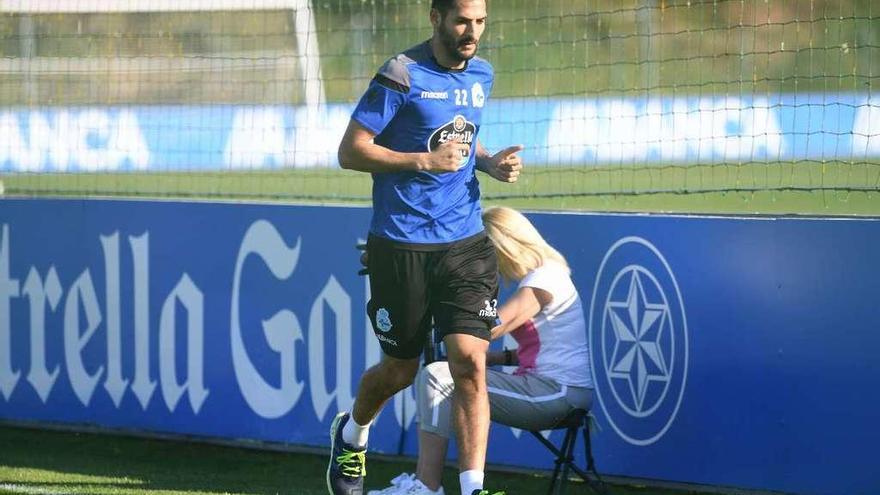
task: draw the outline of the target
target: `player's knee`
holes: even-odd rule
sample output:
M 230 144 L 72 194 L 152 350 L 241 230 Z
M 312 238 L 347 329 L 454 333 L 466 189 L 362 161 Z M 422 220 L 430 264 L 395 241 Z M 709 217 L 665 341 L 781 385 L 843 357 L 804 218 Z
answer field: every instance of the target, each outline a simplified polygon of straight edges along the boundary
M 465 355 L 461 355 L 449 361 L 449 366 L 452 378 L 457 387 L 464 384 L 482 383 L 481 379 L 485 378 L 486 360 L 485 355 L 480 353 L 472 353 Z
M 385 359 L 380 364 L 382 371 L 382 381 L 396 392 L 405 388 L 410 385 L 413 381 L 419 368 L 419 363 L 417 359 L 413 360 Z

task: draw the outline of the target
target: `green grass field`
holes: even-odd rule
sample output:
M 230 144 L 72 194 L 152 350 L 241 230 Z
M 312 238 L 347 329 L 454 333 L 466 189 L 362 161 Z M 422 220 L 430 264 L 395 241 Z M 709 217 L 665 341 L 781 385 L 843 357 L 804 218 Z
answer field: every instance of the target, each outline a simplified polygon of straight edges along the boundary
M 528 165 L 520 181 L 513 185 L 500 183 L 480 174 L 485 204 L 503 204 L 524 209 L 549 210 L 731 214 L 880 215 L 880 163 L 812 162 L 783 162 L 770 164 L 663 166 L 549 167 Z M 262 200 L 290 202 L 368 204 L 371 180 L 369 174 L 335 169 L 284 169 L 264 171 L 147 173 L 1 174 L 7 196 L 103 196 L 149 198 L 188 198 L 222 200 Z
M 176 441 L 27 429 L 0 425 L 0 494 L 91 494 L 98 495 L 185 494 L 189 495 L 234 494 L 263 495 L 279 494 L 326 495 L 324 476 L 327 460 L 323 455 L 268 451 Z M 530 475 L 491 471 L 487 475 L 493 486 L 507 490 L 512 495 L 545 493 L 549 481 L 545 473 Z M 368 460 L 368 489 L 380 488 L 400 472 L 414 470 L 414 462 Z M 609 485 L 613 495 L 679 495 L 693 492 L 631 486 Z M 444 485 L 448 495 L 458 495 L 458 478 L 456 469 L 447 468 L 444 474 Z M 592 493 L 583 482 L 571 481 L 567 494 L 576 495 Z

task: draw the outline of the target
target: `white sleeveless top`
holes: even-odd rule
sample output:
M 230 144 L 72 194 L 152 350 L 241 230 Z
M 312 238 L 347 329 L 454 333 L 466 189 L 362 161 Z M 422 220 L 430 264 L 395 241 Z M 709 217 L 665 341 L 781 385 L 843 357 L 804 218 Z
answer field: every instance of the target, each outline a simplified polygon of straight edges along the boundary
M 566 267 L 555 261 L 547 261 L 544 265 L 528 273 L 519 284 L 517 288 L 528 287 L 542 289 L 552 295 L 552 301 L 530 320 L 510 333 L 518 344 L 517 353 L 520 364 L 514 374 L 533 373 L 553 379 L 563 385 L 593 388 L 586 325 L 580 298 Z

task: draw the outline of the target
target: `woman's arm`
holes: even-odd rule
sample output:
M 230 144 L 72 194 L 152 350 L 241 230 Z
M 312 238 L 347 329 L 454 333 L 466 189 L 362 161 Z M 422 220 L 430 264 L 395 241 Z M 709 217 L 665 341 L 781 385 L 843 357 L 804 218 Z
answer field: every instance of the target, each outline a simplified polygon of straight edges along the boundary
M 493 340 L 502 336 L 514 330 L 535 316 L 544 307 L 552 301 L 552 295 L 546 290 L 530 287 L 521 287 L 515 292 L 513 296 L 500 307 L 498 311 L 498 317 L 502 323 L 491 330 L 491 337 Z

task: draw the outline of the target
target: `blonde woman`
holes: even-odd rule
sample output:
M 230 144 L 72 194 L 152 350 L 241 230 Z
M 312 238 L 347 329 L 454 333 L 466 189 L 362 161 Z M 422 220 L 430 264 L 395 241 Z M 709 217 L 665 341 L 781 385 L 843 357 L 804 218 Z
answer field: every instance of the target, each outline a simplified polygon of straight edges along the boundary
M 585 323 L 580 297 L 571 279 L 569 267 L 564 257 L 546 241 L 524 215 L 510 208 L 496 207 L 484 210 L 483 221 L 488 235 L 494 245 L 502 278 L 518 284 L 515 294 L 496 310 L 501 323 L 491 331 L 493 340 L 509 333 L 519 345 L 515 352 L 509 351 L 489 353 L 489 365 L 517 365 L 513 374 L 493 369 L 487 369 L 487 383 L 492 421 L 526 430 L 541 430 L 550 428 L 574 409 L 589 409 L 592 404 L 592 380 Z M 449 439 L 452 433 L 451 402 L 454 384 L 448 363 L 438 360 L 422 369 L 416 380 L 420 424 L 418 465 L 416 474 L 403 474 L 394 479 L 391 486 L 381 491 L 373 490 L 367 495 L 442 495 L 441 477 Z M 486 309 L 495 308 L 490 301 Z

